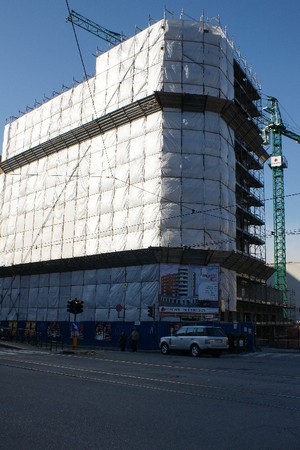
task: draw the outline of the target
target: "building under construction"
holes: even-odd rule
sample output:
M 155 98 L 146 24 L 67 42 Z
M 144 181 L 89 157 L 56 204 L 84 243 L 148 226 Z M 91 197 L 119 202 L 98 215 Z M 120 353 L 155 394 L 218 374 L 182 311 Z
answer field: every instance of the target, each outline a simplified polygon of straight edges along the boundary
M 283 321 L 282 296 L 265 284 L 274 270 L 265 264 L 265 245 L 263 164 L 270 157 L 263 147 L 260 135 L 261 96 L 259 83 L 220 25 L 207 22 L 163 19 L 97 57 L 95 75 L 6 125 L 1 164 L 1 215 L 0 319 L 4 322 L 42 328 L 51 323 L 61 328 L 68 327 L 70 316 L 67 310 L 67 300 L 78 298 L 85 302 L 79 323 L 96 339 L 113 341 L 121 329 L 134 324 L 149 331 L 153 323 L 165 331 L 170 323 L 207 321 L 264 323 L 266 327 Z

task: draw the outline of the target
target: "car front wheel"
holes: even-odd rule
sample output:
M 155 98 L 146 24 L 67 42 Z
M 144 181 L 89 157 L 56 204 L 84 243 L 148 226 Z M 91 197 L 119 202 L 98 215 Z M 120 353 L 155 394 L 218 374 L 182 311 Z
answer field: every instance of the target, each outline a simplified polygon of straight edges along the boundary
M 165 355 L 167 355 L 169 352 L 169 347 L 167 343 L 162 343 L 161 348 L 161 353 Z
M 198 357 L 200 354 L 200 349 L 198 345 L 197 344 L 193 344 L 191 347 L 191 355 L 194 357 Z

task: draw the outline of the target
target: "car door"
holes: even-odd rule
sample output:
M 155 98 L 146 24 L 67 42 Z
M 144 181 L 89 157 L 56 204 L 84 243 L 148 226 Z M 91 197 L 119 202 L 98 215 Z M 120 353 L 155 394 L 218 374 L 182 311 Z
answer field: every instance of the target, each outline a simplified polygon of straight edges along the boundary
M 191 345 L 193 342 L 195 337 L 194 328 L 195 327 L 187 327 L 186 329 L 186 333 L 183 339 L 182 344 L 182 348 L 180 349 L 188 351 L 190 349 Z
M 184 350 L 185 344 L 186 333 L 186 329 L 184 328 L 180 328 L 171 339 L 170 342 L 170 348 L 176 350 Z
M 199 347 L 201 349 L 205 347 L 205 328 L 203 327 L 197 327 L 194 329 L 195 341 Z

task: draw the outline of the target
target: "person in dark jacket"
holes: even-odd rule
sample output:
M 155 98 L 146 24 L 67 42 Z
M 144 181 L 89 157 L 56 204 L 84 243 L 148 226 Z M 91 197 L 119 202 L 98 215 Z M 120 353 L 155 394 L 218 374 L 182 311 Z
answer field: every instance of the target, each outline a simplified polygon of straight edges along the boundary
M 123 329 L 120 335 L 120 338 L 119 339 L 121 347 L 121 351 L 125 351 L 125 348 L 127 340 L 127 336 L 124 330 Z
M 131 343 L 132 351 L 135 352 L 137 351 L 137 345 L 139 337 L 139 334 L 136 328 L 134 328 L 132 332 L 130 338 L 131 336 Z

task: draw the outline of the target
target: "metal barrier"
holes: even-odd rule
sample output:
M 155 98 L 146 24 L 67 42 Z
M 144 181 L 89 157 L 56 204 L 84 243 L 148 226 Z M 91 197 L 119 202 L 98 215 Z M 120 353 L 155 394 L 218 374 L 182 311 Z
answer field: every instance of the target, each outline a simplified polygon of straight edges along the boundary
M 22 328 L 18 328 L 0 327 L 0 340 L 10 342 L 14 342 L 27 343 L 31 345 L 40 346 L 38 347 L 43 347 L 43 335 L 41 332 L 37 332 L 30 330 Z
M 238 353 L 246 351 L 247 347 L 247 335 L 242 333 L 229 333 L 228 335 L 229 351 L 232 353 Z
M 62 350 L 64 346 L 64 344 L 63 337 L 60 335 L 57 336 L 47 336 L 46 341 L 46 348 L 50 347 L 49 348 L 49 349 L 51 352 L 54 346 L 55 348 L 56 352 L 59 346 Z

